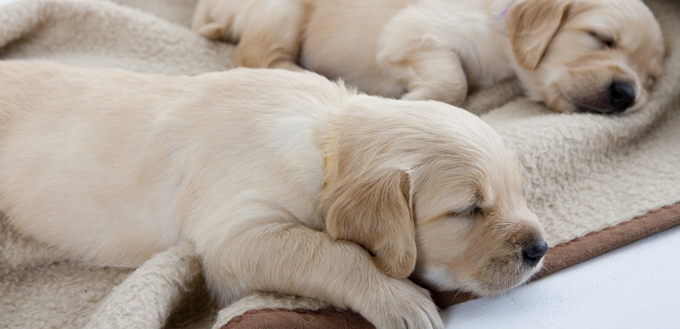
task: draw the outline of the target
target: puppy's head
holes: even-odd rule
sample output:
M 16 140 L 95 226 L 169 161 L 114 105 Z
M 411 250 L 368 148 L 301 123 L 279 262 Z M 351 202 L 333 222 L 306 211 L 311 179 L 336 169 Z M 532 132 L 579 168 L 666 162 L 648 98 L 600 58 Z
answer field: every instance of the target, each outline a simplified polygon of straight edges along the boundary
M 328 171 L 327 183 L 321 199 L 328 233 L 335 238 L 354 241 L 365 247 L 373 257 L 375 265 L 390 277 L 405 278 L 414 271 L 429 283 L 444 289 L 461 289 L 482 295 L 497 294 L 525 282 L 541 265 L 541 260 L 547 248 L 542 227 L 527 206 L 521 192 L 519 172 L 514 159 L 495 132 L 477 117 L 465 111 L 437 102 L 411 102 L 387 100 L 360 96 L 361 101 L 352 102 L 336 126 L 327 151 L 334 160 Z
M 656 77 L 663 73 L 662 60 L 665 50 L 660 26 L 651 12 L 640 0 L 524 0 L 511 5 L 507 15 L 507 27 L 518 77 L 533 100 L 542 101 L 555 110 L 562 112 L 576 111 L 609 114 L 635 110 L 646 103 L 648 91 Z

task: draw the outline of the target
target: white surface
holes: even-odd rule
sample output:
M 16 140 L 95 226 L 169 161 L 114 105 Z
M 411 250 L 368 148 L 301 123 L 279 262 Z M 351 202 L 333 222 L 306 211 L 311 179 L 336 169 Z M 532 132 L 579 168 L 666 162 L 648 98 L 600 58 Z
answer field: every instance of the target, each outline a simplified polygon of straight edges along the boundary
M 447 308 L 441 313 L 447 329 L 460 328 L 472 329 L 477 328 L 599 328 L 680 328 L 680 226 L 665 231 L 521 287 L 507 294 L 493 298 L 480 299 Z

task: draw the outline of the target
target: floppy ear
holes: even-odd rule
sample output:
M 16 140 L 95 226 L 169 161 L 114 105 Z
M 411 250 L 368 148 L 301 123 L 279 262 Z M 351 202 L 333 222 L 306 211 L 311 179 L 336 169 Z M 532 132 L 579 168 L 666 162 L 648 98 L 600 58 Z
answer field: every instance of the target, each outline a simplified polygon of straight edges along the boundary
M 567 18 L 572 4 L 568 1 L 554 0 L 525 0 L 512 5 L 508 12 L 507 25 L 512 51 L 519 64 L 528 69 L 536 69 L 554 35 Z
M 410 204 L 411 198 L 411 188 L 410 177 L 404 170 L 373 170 L 359 177 L 348 175 L 326 187 L 322 200 L 326 216 L 326 226 L 328 234 L 335 239 L 343 239 L 353 241 L 364 247 L 372 254 L 375 266 L 389 277 L 399 279 L 407 277 L 414 270 L 416 258 L 415 225 Z

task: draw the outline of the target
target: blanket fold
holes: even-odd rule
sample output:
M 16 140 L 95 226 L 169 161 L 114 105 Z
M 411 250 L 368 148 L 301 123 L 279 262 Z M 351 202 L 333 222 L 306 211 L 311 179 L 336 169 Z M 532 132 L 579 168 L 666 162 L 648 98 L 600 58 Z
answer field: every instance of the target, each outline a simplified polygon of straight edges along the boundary
M 184 294 L 194 290 L 198 290 L 201 285 L 201 266 L 194 254 L 194 248 L 193 244 L 187 242 L 163 252 L 159 253 L 134 272 L 124 281 L 113 289 L 106 298 L 100 304 L 85 327 L 89 329 L 100 328 L 161 328 L 167 321 L 171 312 L 179 306 Z

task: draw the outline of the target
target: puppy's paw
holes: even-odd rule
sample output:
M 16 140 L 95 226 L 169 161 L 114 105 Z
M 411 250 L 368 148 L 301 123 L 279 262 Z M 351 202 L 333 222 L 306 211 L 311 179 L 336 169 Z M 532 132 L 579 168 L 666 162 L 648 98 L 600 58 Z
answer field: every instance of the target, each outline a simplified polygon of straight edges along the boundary
M 428 291 L 416 285 L 409 280 L 392 280 L 391 284 L 378 293 L 383 299 L 379 300 L 370 300 L 365 306 L 365 310 L 357 310 L 378 329 L 396 328 L 403 329 L 411 328 L 418 329 L 422 328 L 443 329 L 443 324 L 437 308 L 432 300 Z
M 206 38 L 216 40 L 222 38 L 224 34 L 225 27 L 223 24 L 212 22 L 213 23 L 208 23 L 197 28 L 196 31 L 197 33 Z

